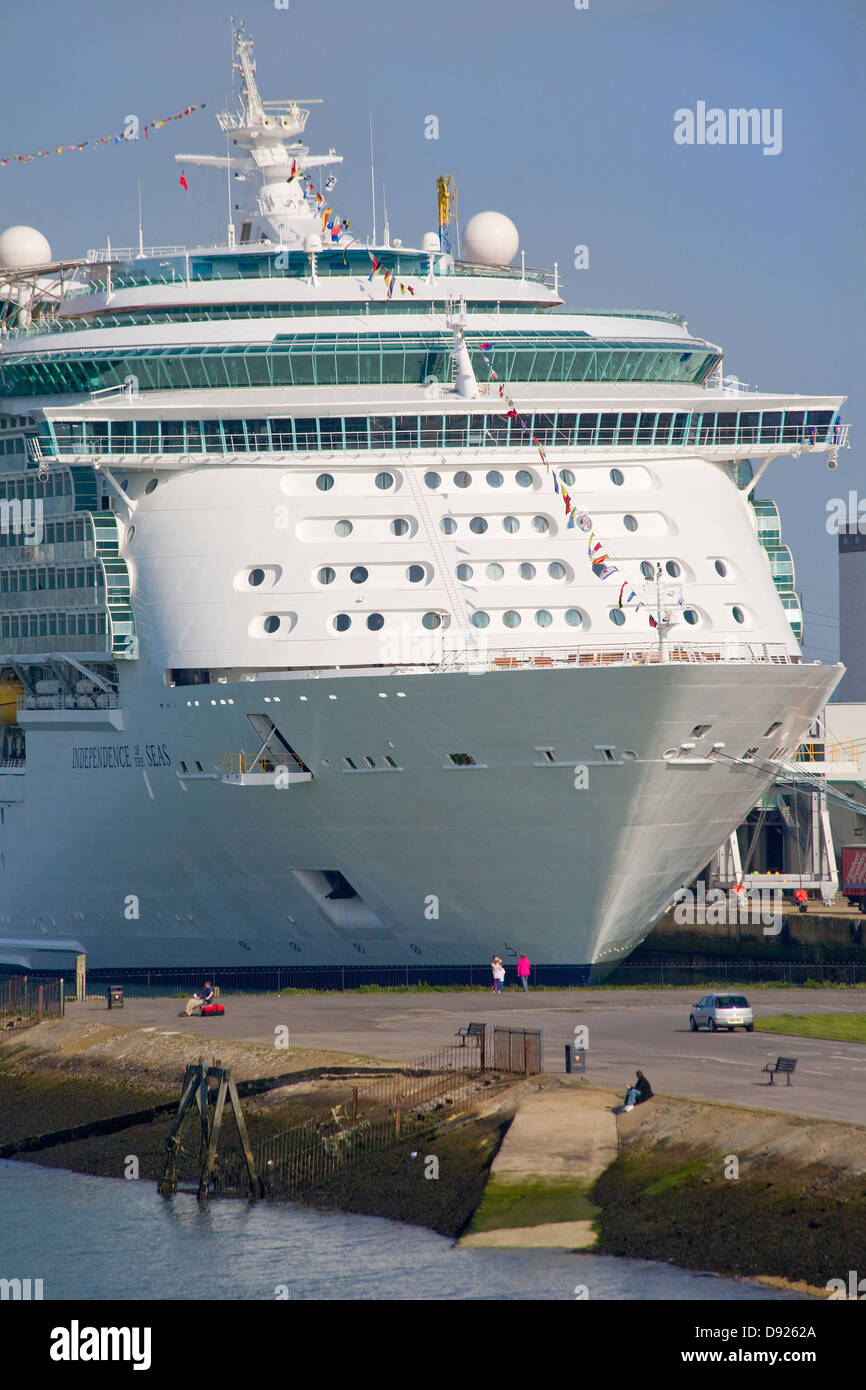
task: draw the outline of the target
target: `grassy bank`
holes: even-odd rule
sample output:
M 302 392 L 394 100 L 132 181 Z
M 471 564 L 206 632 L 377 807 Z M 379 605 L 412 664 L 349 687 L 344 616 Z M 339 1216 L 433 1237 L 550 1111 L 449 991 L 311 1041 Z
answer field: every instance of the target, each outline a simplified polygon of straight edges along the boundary
M 755 1031 L 849 1042 L 866 1043 L 866 1013 L 860 1014 L 837 1014 L 807 1015 L 800 1016 L 784 1014 L 755 1019 Z

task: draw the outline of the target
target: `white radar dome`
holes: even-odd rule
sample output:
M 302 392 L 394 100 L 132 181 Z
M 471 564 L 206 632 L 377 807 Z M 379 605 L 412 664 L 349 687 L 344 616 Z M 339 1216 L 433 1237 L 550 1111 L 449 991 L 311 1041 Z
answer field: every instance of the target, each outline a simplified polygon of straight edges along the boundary
M 0 234 L 0 268 L 12 270 L 29 268 L 50 263 L 52 257 L 51 247 L 46 238 L 37 230 L 29 226 L 17 225 L 8 228 Z
M 463 259 L 468 262 L 491 265 L 509 265 L 516 255 L 519 247 L 519 234 L 515 225 L 506 215 L 493 211 L 485 211 L 472 217 L 461 234 L 461 250 Z
M 440 249 L 440 239 L 437 233 L 433 232 L 428 232 L 423 235 L 422 242 L 422 251 L 426 253 L 437 253 Z
M 309 254 L 321 252 L 323 248 L 322 239 L 318 233 L 313 232 L 308 234 L 304 241 L 304 251 Z

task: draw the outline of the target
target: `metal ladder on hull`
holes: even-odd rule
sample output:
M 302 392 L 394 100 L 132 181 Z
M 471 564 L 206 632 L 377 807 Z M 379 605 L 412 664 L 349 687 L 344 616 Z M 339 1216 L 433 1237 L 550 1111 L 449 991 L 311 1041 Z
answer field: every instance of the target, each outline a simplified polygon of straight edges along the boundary
M 429 544 L 439 571 L 439 578 L 444 589 L 451 607 L 452 622 L 463 637 L 468 638 L 474 636 L 474 631 L 469 621 L 465 601 L 454 580 L 449 562 L 428 508 L 418 476 L 418 468 L 410 463 L 406 468 L 406 474 L 417 510 L 420 524 Z

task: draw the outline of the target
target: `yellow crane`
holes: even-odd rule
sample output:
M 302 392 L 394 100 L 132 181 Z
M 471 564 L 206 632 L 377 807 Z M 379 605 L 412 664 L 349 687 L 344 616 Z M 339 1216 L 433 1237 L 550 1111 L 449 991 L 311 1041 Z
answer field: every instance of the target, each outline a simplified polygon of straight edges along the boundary
M 449 227 L 457 222 L 457 188 L 451 175 L 442 175 L 437 180 L 438 223 L 439 227 L 440 246 L 443 251 L 451 253 L 452 249 Z

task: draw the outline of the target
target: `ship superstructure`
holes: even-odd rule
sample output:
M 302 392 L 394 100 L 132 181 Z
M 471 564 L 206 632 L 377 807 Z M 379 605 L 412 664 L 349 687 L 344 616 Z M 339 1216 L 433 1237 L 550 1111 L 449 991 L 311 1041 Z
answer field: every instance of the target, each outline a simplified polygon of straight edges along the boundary
M 6 322 L 0 344 L 0 656 L 7 675 L 0 816 L 0 952 L 35 962 L 54 941 L 81 940 L 93 966 L 472 963 L 515 941 L 541 962 L 607 967 L 642 940 L 680 885 L 707 862 L 770 782 L 750 761 L 791 751 L 838 681 L 842 668 L 803 664 L 793 567 L 771 503 L 753 498 L 756 483 L 776 455 L 834 453 L 847 442 L 840 398 L 750 391 L 725 376 L 722 352 L 673 313 L 564 312 L 557 274 L 483 260 L 491 224 L 478 220 L 472 259 L 457 259 L 432 232 L 418 246 L 364 241 L 333 203 L 335 151 L 316 157 L 303 142 L 310 103 L 261 101 L 249 39 L 237 34 L 241 110 L 221 117 L 227 156 L 177 156 L 225 171 L 239 192 L 225 247 L 105 249 L 78 263 L 0 270 Z

